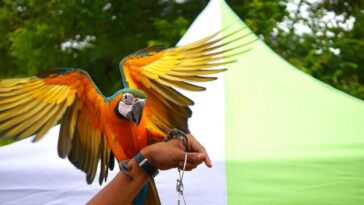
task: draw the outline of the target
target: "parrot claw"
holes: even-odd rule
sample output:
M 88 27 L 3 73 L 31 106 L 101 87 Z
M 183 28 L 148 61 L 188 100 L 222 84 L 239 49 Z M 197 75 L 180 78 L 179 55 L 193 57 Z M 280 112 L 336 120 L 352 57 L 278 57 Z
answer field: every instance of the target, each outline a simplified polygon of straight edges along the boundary
M 177 139 L 183 142 L 184 147 L 184 151 L 187 152 L 188 152 L 188 139 L 186 134 L 182 131 L 175 128 L 171 130 L 170 131 L 166 136 L 164 140 L 166 142 L 172 139 Z

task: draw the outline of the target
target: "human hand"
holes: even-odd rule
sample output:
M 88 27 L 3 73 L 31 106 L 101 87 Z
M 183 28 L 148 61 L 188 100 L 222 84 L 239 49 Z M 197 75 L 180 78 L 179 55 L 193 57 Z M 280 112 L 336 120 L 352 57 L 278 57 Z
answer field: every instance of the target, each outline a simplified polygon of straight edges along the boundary
M 185 157 L 185 153 L 183 150 L 183 145 L 180 140 L 174 139 L 165 142 L 160 142 L 146 147 L 141 150 L 141 153 L 157 167 L 161 170 L 165 170 L 178 167 L 182 168 L 184 163 Z M 190 152 L 187 153 L 187 161 L 185 170 L 189 171 L 195 168 L 204 161 L 209 161 L 208 155 L 204 149 L 197 141 L 192 135 L 188 135 L 189 147 Z
M 206 150 L 197 140 L 192 134 L 187 134 L 188 141 L 189 147 L 189 151 L 192 152 L 200 153 L 203 158 L 203 160 L 206 166 L 210 168 L 212 167 L 212 163 Z

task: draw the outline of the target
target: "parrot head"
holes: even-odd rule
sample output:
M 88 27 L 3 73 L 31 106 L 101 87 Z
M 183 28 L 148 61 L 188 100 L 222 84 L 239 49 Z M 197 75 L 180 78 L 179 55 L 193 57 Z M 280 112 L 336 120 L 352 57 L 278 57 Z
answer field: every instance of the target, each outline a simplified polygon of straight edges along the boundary
M 118 115 L 136 124 L 138 126 L 141 120 L 147 96 L 146 95 L 143 91 L 135 89 L 124 89 L 119 92 L 121 97 L 115 109 Z

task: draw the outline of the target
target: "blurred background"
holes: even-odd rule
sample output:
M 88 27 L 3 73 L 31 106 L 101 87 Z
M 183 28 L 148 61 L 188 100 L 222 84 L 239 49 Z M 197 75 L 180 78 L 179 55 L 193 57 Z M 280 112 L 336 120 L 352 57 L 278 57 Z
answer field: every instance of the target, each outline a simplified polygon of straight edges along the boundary
M 46 70 L 56 67 L 77 67 L 88 71 L 102 92 L 108 96 L 121 87 L 118 65 L 121 59 L 127 55 L 139 49 L 149 46 L 159 44 L 167 46 L 174 46 L 192 22 L 207 4 L 208 0 L 164 0 L 142 1 L 130 0 L 126 1 L 112 0 L 0 0 L 0 78 L 24 77 L 37 74 L 41 70 Z M 292 64 L 303 71 L 353 96 L 364 100 L 364 1 L 356 0 L 227 0 L 228 4 L 259 37 L 277 53 Z M 0 141 L 0 145 L 11 141 Z

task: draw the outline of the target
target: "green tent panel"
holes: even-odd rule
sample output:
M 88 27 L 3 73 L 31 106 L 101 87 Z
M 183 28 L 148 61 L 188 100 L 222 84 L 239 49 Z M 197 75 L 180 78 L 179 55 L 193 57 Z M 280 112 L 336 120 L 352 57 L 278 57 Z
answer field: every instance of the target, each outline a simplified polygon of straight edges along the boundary
M 266 205 L 311 205 L 315 204 L 330 205 L 345 205 L 364 204 L 364 102 L 346 94 L 303 73 L 280 57 L 260 40 L 251 46 L 252 50 L 242 56 L 238 63 L 234 64 L 225 75 L 225 140 L 227 188 L 227 199 L 229 204 Z M 232 25 L 238 27 L 246 26 L 234 13 L 224 1 L 219 1 L 222 15 L 222 28 Z M 257 37 L 251 35 L 250 40 Z

